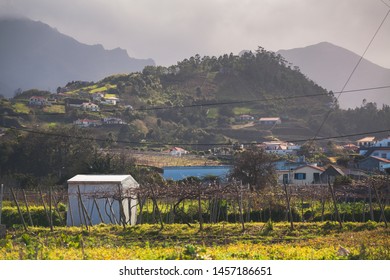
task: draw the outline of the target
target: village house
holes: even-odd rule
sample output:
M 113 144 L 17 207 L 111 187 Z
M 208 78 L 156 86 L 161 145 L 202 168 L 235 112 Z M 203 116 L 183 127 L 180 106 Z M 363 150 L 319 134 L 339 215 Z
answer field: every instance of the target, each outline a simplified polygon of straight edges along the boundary
M 123 120 L 119 118 L 109 117 L 107 118 L 103 118 L 103 122 L 104 124 L 115 125 L 120 124 L 124 124 Z
M 390 137 L 377 141 L 369 142 L 367 146 L 361 146 L 359 150 L 359 154 L 368 157 L 372 156 L 386 159 L 390 159 Z M 371 136 L 370 139 L 372 138 Z
M 104 98 L 101 102 L 101 103 L 109 105 L 115 105 L 113 106 L 117 105 L 118 101 L 119 103 L 119 98 L 113 97 L 104 97 Z
M 250 115 L 244 114 L 245 115 L 241 115 L 236 118 L 237 121 L 242 122 L 249 122 L 254 120 L 254 117 Z
M 45 97 L 39 96 L 31 96 L 29 100 L 29 106 L 50 106 L 51 104 Z
M 277 170 L 278 178 L 278 182 L 284 184 L 302 185 L 319 184 L 321 183 L 320 178 L 321 173 L 325 171 L 323 168 L 318 167 L 315 165 L 304 165 L 306 166 L 301 166 L 294 169 L 288 170 Z
M 367 148 L 373 146 L 374 146 L 375 142 L 375 137 L 369 136 L 371 137 L 367 137 L 357 140 L 357 146 L 359 146 L 361 148 Z
M 80 127 L 95 127 L 101 125 L 101 122 L 97 120 L 83 119 L 79 119 L 75 121 L 72 123 Z
M 85 102 L 83 103 L 82 103 L 80 108 L 86 111 L 97 112 L 99 111 L 99 106 L 93 103 L 89 102 Z
M 179 157 L 183 155 L 188 154 L 188 150 L 187 152 L 185 149 L 178 147 L 175 147 L 171 148 L 168 152 L 170 155 L 175 156 L 179 156 Z
M 279 155 L 287 155 L 296 154 L 299 149 L 300 151 L 301 146 L 296 144 L 287 142 L 279 141 L 270 141 L 268 142 L 264 142 L 259 146 L 261 147 L 268 153 L 273 153 Z
M 355 180 L 360 180 L 367 177 L 367 174 L 361 170 L 346 168 L 334 165 L 329 165 L 325 170 L 320 176 L 320 181 L 323 183 L 334 183 L 337 177 L 348 177 Z
M 281 117 L 263 117 L 259 119 L 259 123 L 263 125 L 274 125 L 281 124 L 282 122 L 280 118 Z
M 387 164 L 390 164 L 390 160 L 388 159 L 383 158 L 374 156 L 371 156 L 367 157 L 358 162 L 358 165 L 359 169 L 372 172 L 384 172 L 385 170 L 385 166 L 387 166 Z

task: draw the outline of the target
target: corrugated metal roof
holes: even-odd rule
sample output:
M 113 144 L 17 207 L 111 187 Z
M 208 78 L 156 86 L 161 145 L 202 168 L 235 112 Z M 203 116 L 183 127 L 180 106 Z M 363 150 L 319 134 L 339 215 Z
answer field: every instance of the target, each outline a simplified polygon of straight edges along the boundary
M 130 178 L 134 180 L 131 175 L 76 175 L 67 181 L 68 183 L 87 182 L 103 182 L 107 183 L 108 182 L 119 183 Z

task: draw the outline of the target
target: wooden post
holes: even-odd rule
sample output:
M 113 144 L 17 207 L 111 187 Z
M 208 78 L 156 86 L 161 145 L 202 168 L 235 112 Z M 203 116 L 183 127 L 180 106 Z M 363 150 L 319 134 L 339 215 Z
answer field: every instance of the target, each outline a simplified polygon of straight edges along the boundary
M 385 224 L 386 229 L 388 227 L 387 220 L 385 215 L 384 208 L 382 204 L 382 202 L 379 196 L 377 188 L 374 187 L 374 191 L 375 191 L 376 198 L 380 207 L 381 213 L 381 217 L 383 220 Z
M 154 205 L 154 207 L 153 208 L 157 210 L 160 224 L 160 229 L 162 230 L 164 227 L 163 221 L 160 209 L 159 209 L 155 195 L 155 193 L 152 185 L 150 183 L 150 188 L 152 195 L 152 201 Z
M 290 229 L 293 230 L 294 230 L 293 218 L 290 205 L 290 198 L 287 190 L 287 186 L 288 185 L 284 184 L 284 188 L 286 199 L 288 213 L 290 221 Z
M 341 219 L 339 213 L 337 205 L 337 203 L 334 191 L 333 186 L 329 181 L 328 183 L 331 194 L 335 210 L 336 217 L 339 223 L 341 229 L 343 227 Z
M 81 204 L 82 211 L 86 225 L 88 231 L 88 222 L 89 220 L 89 222 L 92 227 L 92 222 L 87 210 L 82 200 L 81 195 L 80 188 L 78 185 L 78 192 L 79 200 Z M 87 220 L 88 218 L 88 221 Z
M 245 230 L 245 225 L 243 213 L 243 199 L 242 188 L 242 184 L 241 182 L 239 186 L 237 186 L 238 196 L 239 215 L 239 218 L 242 228 L 243 233 Z
M 42 192 L 40 187 L 38 188 L 39 192 L 43 205 L 44 209 L 49 225 L 51 224 L 50 222 L 50 218 L 48 213 L 47 210 L 45 202 L 43 196 Z M 53 231 L 52 227 L 51 230 L 52 231 Z
M 20 216 L 23 226 L 26 232 L 27 231 L 28 231 L 23 215 L 21 211 L 20 207 L 13 190 L 11 186 L 10 189 L 10 190 L 14 201 L 17 207 L 18 212 Z
M 94 202 L 96 206 L 98 213 L 100 219 L 103 224 L 104 222 L 104 220 L 101 213 L 100 208 L 97 202 L 95 196 L 94 198 Z
M 24 199 L 24 200 L 26 207 L 27 212 L 29 217 L 29 221 L 31 226 L 34 226 L 33 223 L 30 211 L 29 210 L 28 203 L 25 191 L 24 192 L 24 188 L 22 191 Z
M 50 228 L 52 232 L 53 230 L 53 218 L 52 203 L 52 188 L 50 185 L 49 190 L 49 210 L 50 224 Z
M 71 222 L 71 226 L 74 226 L 74 222 L 73 217 L 72 208 L 69 197 L 68 199 L 68 210 Z

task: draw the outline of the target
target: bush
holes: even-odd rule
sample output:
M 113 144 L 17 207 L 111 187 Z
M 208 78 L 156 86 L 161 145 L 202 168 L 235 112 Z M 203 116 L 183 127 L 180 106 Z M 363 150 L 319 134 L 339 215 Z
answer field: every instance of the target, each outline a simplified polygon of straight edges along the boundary
M 22 221 L 20 216 L 16 207 L 4 207 L 2 213 L 2 223 L 8 227 L 12 227 L 15 225 L 21 225 Z M 49 222 L 46 216 L 45 210 L 44 210 L 43 206 L 34 206 L 29 208 L 30 213 L 34 226 L 49 226 Z M 60 220 L 65 221 L 66 211 L 60 210 L 61 218 L 56 211 L 52 210 L 53 221 L 53 225 L 58 226 L 62 225 Z M 26 207 L 21 207 L 21 211 L 26 224 L 29 225 L 29 218 Z M 60 205 L 59 209 L 63 209 Z

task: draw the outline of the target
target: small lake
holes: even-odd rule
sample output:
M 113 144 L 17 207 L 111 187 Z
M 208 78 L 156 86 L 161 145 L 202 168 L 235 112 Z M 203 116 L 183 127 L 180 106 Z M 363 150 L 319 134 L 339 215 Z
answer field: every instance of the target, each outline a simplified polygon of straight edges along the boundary
M 223 166 L 181 166 L 167 167 L 163 167 L 163 179 L 181 180 L 192 176 L 200 178 L 203 178 L 210 175 L 218 177 L 224 180 L 226 179 L 232 167 L 227 165 Z

